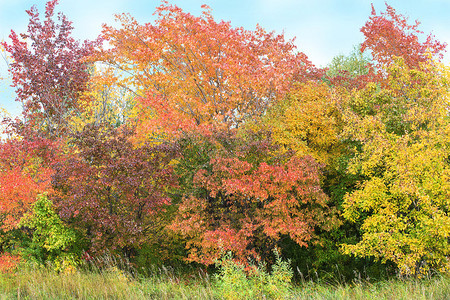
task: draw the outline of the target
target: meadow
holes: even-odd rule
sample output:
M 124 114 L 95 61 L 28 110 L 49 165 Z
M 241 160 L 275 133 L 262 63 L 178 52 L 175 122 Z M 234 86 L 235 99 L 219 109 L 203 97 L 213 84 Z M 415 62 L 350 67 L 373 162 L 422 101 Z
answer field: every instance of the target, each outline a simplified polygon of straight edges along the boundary
M 363 280 L 346 284 L 337 282 L 322 282 L 315 280 L 307 280 L 290 285 L 283 293 L 275 293 L 275 297 L 268 297 L 258 289 L 258 285 L 246 287 L 245 294 L 239 295 L 228 294 L 218 287 L 218 280 L 209 274 L 200 272 L 184 277 L 170 269 L 164 268 L 155 269 L 145 276 L 134 276 L 130 273 L 113 268 L 98 272 L 94 271 L 88 272 L 77 271 L 73 273 L 59 274 L 49 269 L 42 268 L 38 269 L 23 269 L 15 274 L 0 274 L 0 299 L 312 299 L 427 299 L 447 299 L 450 295 L 450 278 L 441 276 L 422 279 L 414 279 L 396 278 L 389 280 L 374 282 Z M 236 283 L 237 285 L 249 282 Z

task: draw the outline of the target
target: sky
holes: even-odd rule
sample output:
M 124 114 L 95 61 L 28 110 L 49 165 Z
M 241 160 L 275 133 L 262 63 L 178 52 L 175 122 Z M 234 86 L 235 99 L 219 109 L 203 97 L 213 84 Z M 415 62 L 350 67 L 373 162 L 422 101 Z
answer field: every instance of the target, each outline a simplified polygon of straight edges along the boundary
M 285 34 L 288 39 L 294 38 L 298 51 L 304 52 L 315 65 L 323 67 L 330 63 L 333 57 L 340 54 L 349 54 L 355 46 L 363 42 L 363 35 L 360 30 L 370 16 L 372 2 L 377 12 L 386 10 L 385 0 L 170 0 L 168 1 L 197 16 L 201 14 L 201 5 L 206 4 L 211 7 L 214 18 L 218 21 L 222 20 L 230 21 L 233 26 L 253 30 L 258 24 L 268 31 Z M 129 13 L 140 23 L 146 23 L 154 20 L 153 12 L 160 4 L 160 0 L 60 0 L 56 10 L 61 11 L 73 22 L 74 29 L 73 36 L 79 40 L 94 39 L 100 34 L 102 24 L 114 25 L 114 14 Z M 408 17 L 412 24 L 416 19 L 421 22 L 420 29 L 427 34 L 432 33 L 440 41 L 450 43 L 450 0 L 392 0 L 387 2 L 399 13 Z M 25 11 L 35 4 L 43 16 L 46 0 L 0 0 L 0 39 L 8 42 L 11 29 L 19 33 L 26 32 L 29 18 Z M 4 108 L 13 116 L 20 114 L 20 104 L 14 101 L 14 91 L 10 86 L 6 63 L 0 59 L 0 93 L 0 108 Z M 450 52 L 443 59 L 448 64 L 450 60 Z

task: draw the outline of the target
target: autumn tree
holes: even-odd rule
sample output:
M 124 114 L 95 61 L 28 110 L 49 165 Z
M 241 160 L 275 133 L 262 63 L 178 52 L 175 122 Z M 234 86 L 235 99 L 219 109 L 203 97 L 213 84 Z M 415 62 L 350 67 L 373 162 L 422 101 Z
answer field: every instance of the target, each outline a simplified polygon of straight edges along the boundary
M 402 59 L 398 59 L 386 70 L 389 75 L 387 80 L 388 86 L 381 88 L 372 83 L 356 93 L 349 100 L 346 116 L 347 124 L 344 135 L 358 142 L 362 145 L 349 165 L 349 172 L 363 176 L 358 188 L 345 196 L 344 207 L 344 217 L 349 220 L 362 222 L 361 229 L 362 237 L 358 243 L 342 245 L 344 252 L 362 257 L 374 257 L 384 262 L 391 261 L 395 263 L 402 274 L 419 275 L 432 269 L 444 272 L 449 272 L 449 237 L 450 232 L 449 205 L 449 184 L 448 175 L 450 168 L 448 161 L 449 130 L 448 107 L 448 70 L 436 67 L 435 63 L 421 64 L 420 70 L 411 68 Z
M 32 210 L 33 205 L 38 195 L 42 193 L 52 191 L 51 178 L 53 171 L 51 167 L 52 163 L 58 160 L 58 156 L 59 148 L 58 144 L 47 139 L 36 138 L 31 141 L 27 140 L 9 139 L 0 143 L 0 252 L 17 251 L 18 247 L 22 243 L 25 231 L 20 224 L 21 219 Z M 8 254 L 2 254 L 8 256 Z
M 310 81 L 305 83 L 294 85 L 285 98 L 273 106 L 269 110 L 263 121 L 263 126 L 267 126 L 272 132 L 273 141 L 282 147 L 287 151 L 292 150 L 300 157 L 309 155 L 318 161 L 324 164 L 330 164 L 333 159 L 338 156 L 341 146 L 339 135 L 343 125 L 341 118 L 341 113 L 339 107 L 339 99 L 333 92 L 331 88 L 324 83 Z
M 355 72 L 354 77 L 344 77 L 350 74 L 337 75 L 343 78 L 340 82 L 334 81 L 331 87 L 329 83 L 312 81 L 294 85 L 285 98 L 270 108 L 260 124 L 248 124 L 248 127 L 261 126 L 270 130 L 273 143 L 279 146 L 282 151 L 292 152 L 298 157 L 311 156 L 322 165 L 318 170 L 320 178 L 320 186 L 329 199 L 327 205 L 331 208 L 342 211 L 345 194 L 354 190 L 360 180 L 364 178 L 361 174 L 350 174 L 347 169 L 354 148 L 359 146 L 358 142 L 343 136 L 343 131 L 346 125 L 346 121 L 343 108 L 348 105 L 345 99 L 355 90 L 362 89 L 371 82 L 366 80 L 369 76 Z M 381 265 L 368 259 L 362 259 L 356 260 L 341 253 L 339 245 L 343 243 L 354 243 L 358 241 L 360 231 L 358 222 L 350 222 L 339 215 L 339 226 L 329 231 L 322 230 L 317 232 L 317 238 L 320 242 L 305 249 L 288 240 L 284 240 L 280 245 L 284 255 L 288 255 L 301 271 L 308 272 L 307 268 L 326 271 L 328 276 L 335 276 L 330 271 L 335 269 L 337 265 L 346 267 L 339 268 L 339 276 L 344 276 L 350 280 L 354 275 L 353 271 L 362 267 L 363 262 L 367 270 L 374 277 L 378 276 L 376 268 Z
M 136 106 L 136 95 L 127 87 L 120 85 L 116 68 L 99 63 L 96 63 L 91 69 L 90 77 L 85 90 L 79 100 L 78 103 L 80 109 L 78 113 L 72 116 L 69 123 L 70 127 L 77 131 L 81 131 L 86 124 L 93 124 L 98 125 L 103 123 L 107 123 L 112 125 L 118 127 L 126 123 L 135 122 L 138 114 L 138 106 Z
M 182 155 L 175 171 L 185 182 L 181 201 L 178 207 L 178 215 L 172 226 L 173 230 L 185 236 L 189 253 L 189 260 L 211 265 L 225 251 L 232 251 L 238 260 L 246 261 L 248 257 L 265 258 L 283 237 L 292 239 L 295 243 L 306 247 L 315 240 L 315 228 L 328 230 L 337 224 L 327 205 L 327 198 L 320 188 L 318 164 L 309 156 L 297 157 L 291 153 L 279 151 L 279 147 L 272 143 L 269 132 L 249 132 L 237 137 L 233 132 L 218 132 L 210 136 L 186 136 L 180 141 Z
M 441 245 L 442 237 L 430 235 L 431 240 L 424 241 L 419 248 L 414 240 L 428 230 L 418 219 L 425 220 L 430 212 L 418 205 L 419 217 L 410 213 L 408 203 L 413 197 L 403 190 L 400 194 L 397 189 L 404 189 L 405 182 L 418 189 L 422 189 L 421 171 L 416 168 L 410 174 L 414 180 L 402 178 L 404 174 L 398 168 L 413 169 L 411 164 L 407 168 L 401 156 L 411 157 L 438 154 L 430 152 L 416 153 L 422 147 L 414 147 L 415 143 L 430 143 L 427 147 L 434 148 L 426 135 L 436 135 L 435 129 L 440 126 L 445 106 L 442 101 L 446 96 L 445 79 L 441 76 L 446 72 L 441 68 L 436 68 L 445 46 L 430 35 L 424 43 L 420 41 L 423 34 L 418 28 L 418 22 L 412 26 L 407 23 L 407 18 L 397 14 L 392 7 L 387 6 L 387 12 L 377 15 L 374 10 L 369 20 L 361 30 L 366 36 L 363 46 L 348 57 L 339 57 L 333 61 L 326 81 L 331 85 L 341 119 L 341 125 L 338 137 L 342 152 L 332 156 L 336 168 L 327 168 L 323 184 L 324 191 L 330 196 L 331 203 L 343 210 L 345 221 L 340 229 L 328 236 L 326 254 L 330 255 L 329 248 L 334 248 L 330 241 L 344 244 L 345 254 L 353 254 L 361 258 L 378 260 L 398 267 L 402 273 L 417 274 L 430 268 L 443 268 L 446 254 Z M 426 251 L 439 252 L 436 259 L 423 256 Z M 401 219 L 408 226 L 390 223 L 393 218 Z M 359 60 L 364 52 L 372 55 L 365 60 Z M 351 67 L 359 62 L 366 67 L 355 69 Z M 420 200 L 433 206 L 433 200 Z M 409 163 L 418 164 L 417 160 L 412 159 Z M 363 70 L 368 73 L 359 74 L 358 70 Z M 431 120 L 436 120 L 435 125 L 430 125 Z M 432 209 L 444 209 L 438 205 Z M 386 210 L 387 203 L 393 203 Z M 381 196 L 380 190 L 387 192 Z
M 413 25 L 408 24 L 408 19 L 400 14 L 397 14 L 394 8 L 386 4 L 386 11 L 378 15 L 372 4 L 372 12 L 370 18 L 360 30 L 364 34 L 365 39 L 361 46 L 361 51 L 370 50 L 374 60 L 376 61 L 376 67 L 382 70 L 394 63 L 395 57 L 401 57 L 406 65 L 411 68 L 419 68 L 421 63 L 432 60 L 438 60 L 442 59 L 446 44 L 434 39 L 433 35 L 429 34 L 426 38 L 424 42 L 419 41 L 423 33 L 419 28 L 420 23 L 416 20 Z
M 302 81 L 312 78 L 320 78 L 321 73 L 308 60 L 305 54 L 296 52 L 292 41 L 285 41 L 284 36 L 267 32 L 259 26 L 253 31 L 233 27 L 229 22 L 217 22 L 213 17 L 209 8 L 205 5 L 201 16 L 197 17 L 183 11 L 178 7 L 164 2 L 155 10 L 156 22 L 141 25 L 129 15 L 121 15 L 117 17 L 122 26 L 118 29 L 105 25 L 102 37 L 110 43 L 111 49 L 104 51 L 103 55 L 97 58 L 124 71 L 126 75 L 121 83 L 134 90 L 140 97 L 140 105 L 145 109 L 140 117 L 141 124 L 138 128 L 138 134 L 144 136 L 159 132 L 177 136 L 182 131 L 207 127 L 213 124 L 221 124 L 227 127 L 239 126 L 243 121 L 262 115 L 268 106 L 282 98 L 289 89 L 293 81 Z
M 67 118 L 76 109 L 78 96 L 83 89 L 88 77 L 87 66 L 81 60 L 92 50 L 93 44 L 86 43 L 81 47 L 70 35 L 72 28 L 70 23 L 63 14 L 58 14 L 59 24 L 54 21 L 54 11 L 57 0 L 47 2 L 45 20 L 41 22 L 36 8 L 32 7 L 28 12 L 30 19 L 27 33 L 18 35 L 13 30 L 10 35 L 11 44 L 3 41 L 2 45 L 12 61 L 9 65 L 13 83 L 16 88 L 17 96 L 16 100 L 21 102 L 24 108 L 22 120 L 6 121 L 9 138 L 0 144 L 0 187 L 1 191 L 0 208 L 2 233 L 7 235 L 7 242 L 12 243 L 10 232 L 22 232 L 19 223 L 23 216 L 30 212 L 33 204 L 40 193 L 52 191 L 51 180 L 53 173 L 52 164 L 58 161 L 58 154 L 60 150 L 60 145 L 55 139 L 67 133 Z
M 81 46 L 71 35 L 73 28 L 70 21 L 60 12 L 57 17 L 59 22 L 55 22 L 55 10 L 58 0 L 47 1 L 45 12 L 45 20 L 41 21 L 35 5 L 27 12 L 30 17 L 27 33 L 21 34 L 11 31 L 10 37 L 11 44 L 5 42 L 1 43 L 11 58 L 10 71 L 17 95 L 16 100 L 23 104 L 23 120 L 15 120 L 14 129 L 23 136 L 36 136 L 56 138 L 66 134 L 68 130 L 68 119 L 79 109 L 78 100 L 80 95 L 85 89 L 89 78 L 88 65 L 82 60 L 93 51 L 95 43 L 85 41 Z
M 134 130 L 129 126 L 115 128 L 110 124 L 91 124 L 84 127 L 83 131 L 72 135 L 70 146 L 74 149 L 64 159 L 54 166 L 55 172 L 52 183 L 55 190 L 53 201 L 62 219 L 70 224 L 87 238 L 90 244 L 90 250 L 100 254 L 106 250 L 118 250 L 130 255 L 146 241 L 156 242 L 155 235 L 164 225 L 159 216 L 171 201 L 168 194 L 171 188 L 176 184 L 170 163 L 176 153 L 176 149 L 169 145 L 164 144 L 154 145 L 147 143 L 136 148 L 130 141 L 130 137 L 134 134 Z
M 12 139 L 5 141 L 0 144 L 0 204 L 1 228 L 6 231 L 16 228 L 22 216 L 29 211 L 38 194 L 51 190 L 51 176 L 53 173 L 51 166 L 52 162 L 57 161 L 58 145 L 46 139 L 37 138 L 33 141 L 16 140 Z

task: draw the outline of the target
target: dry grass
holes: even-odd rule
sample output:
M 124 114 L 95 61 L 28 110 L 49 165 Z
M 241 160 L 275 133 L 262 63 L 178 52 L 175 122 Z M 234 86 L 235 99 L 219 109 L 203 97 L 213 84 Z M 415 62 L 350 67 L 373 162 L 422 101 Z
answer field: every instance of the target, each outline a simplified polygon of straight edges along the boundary
M 182 276 L 165 268 L 154 269 L 144 277 L 134 276 L 129 272 L 123 271 L 116 267 L 109 267 L 103 270 L 79 271 L 63 274 L 59 274 L 47 268 L 24 268 L 12 274 L 0 274 L 0 299 L 219 299 L 218 292 L 213 279 L 209 275 L 200 272 L 196 275 Z M 361 282 L 357 284 L 342 284 L 330 285 L 307 282 L 291 287 L 288 298 L 295 299 L 425 299 L 450 299 L 450 278 L 438 276 L 421 280 L 405 279 L 389 280 L 375 283 Z

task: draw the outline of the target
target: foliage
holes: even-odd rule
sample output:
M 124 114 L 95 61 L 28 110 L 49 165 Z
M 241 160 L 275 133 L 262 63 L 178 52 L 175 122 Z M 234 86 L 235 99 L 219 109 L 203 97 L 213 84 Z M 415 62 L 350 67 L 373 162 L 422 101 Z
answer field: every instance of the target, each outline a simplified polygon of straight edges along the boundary
M 5 273 L 9 273 L 15 271 L 18 265 L 21 260 L 21 257 L 17 255 L 13 255 L 5 252 L 0 254 L 0 274 Z
M 101 37 L 95 42 L 78 43 L 71 37 L 72 25 L 62 13 L 55 16 L 56 0 L 47 2 L 43 21 L 35 7 L 29 10 L 30 21 L 26 34 L 11 33 L 11 42 L 0 43 L 12 59 L 10 71 L 17 95 L 24 108 L 22 120 L 5 120 L 7 138 L 0 143 L 0 254 L 0 266 L 10 268 L 15 260 L 12 255 L 20 249 L 24 260 L 51 262 L 59 270 L 74 271 L 80 256 L 89 261 L 99 261 L 105 256 L 125 258 L 140 267 L 153 264 L 193 262 L 211 267 L 224 251 L 231 251 L 236 261 L 223 260 L 220 283 L 222 296 L 237 289 L 255 297 L 280 297 L 270 280 L 278 281 L 276 263 L 271 276 L 262 264 L 248 270 L 248 258 L 272 264 L 271 249 L 277 247 L 301 269 L 309 265 L 314 272 L 326 267 L 330 273 L 336 262 L 345 266 L 345 278 L 357 265 L 377 269 L 371 274 L 384 273 L 378 261 L 398 266 L 399 274 L 422 276 L 433 271 L 449 272 L 450 123 L 448 113 L 450 70 L 439 62 L 446 46 L 429 35 L 423 40 L 417 21 L 413 26 L 390 6 L 381 15 L 374 11 L 362 29 L 366 41 L 349 55 L 335 57 L 327 71 L 318 69 L 283 36 L 257 26 L 254 31 L 234 27 L 228 22 L 215 20 L 209 7 L 204 6 L 201 16 L 194 16 L 165 1 L 156 9 L 154 21 L 141 25 L 128 14 L 118 15 L 118 28 L 105 25 Z M 104 276 L 118 279 L 125 286 L 131 279 L 121 270 L 112 268 Z M 287 274 L 288 266 L 280 262 L 281 273 Z M 282 289 L 291 297 L 287 283 Z
M 177 136 L 182 132 L 214 124 L 221 124 L 227 126 L 237 126 L 246 120 L 261 116 L 267 107 L 285 94 L 294 80 L 301 81 L 310 78 L 320 78 L 321 72 L 314 67 L 303 53 L 295 53 L 295 47 L 292 41 L 285 41 L 284 36 L 267 32 L 259 26 L 253 31 L 232 27 L 229 22 L 215 21 L 209 8 L 204 4 L 202 16 L 196 17 L 183 11 L 178 7 L 164 1 L 155 12 L 157 20 L 153 23 L 139 24 L 131 16 L 123 14 L 117 17 L 122 26 L 119 30 L 109 26 L 104 27 L 103 36 L 113 47 L 98 58 L 116 66 L 120 69 L 126 71 L 127 75 L 122 81 L 124 85 L 135 89 L 137 94 L 141 96 L 140 103 L 145 109 L 139 120 L 142 124 L 138 128 L 138 134 L 152 137 L 155 131 Z
M 71 143 L 72 151 L 60 162 L 54 166 L 53 186 L 57 190 L 53 199 L 63 220 L 71 224 L 78 230 L 84 233 L 91 243 L 93 251 L 99 251 L 120 249 L 131 252 L 145 241 L 152 241 L 152 233 L 157 231 L 165 225 L 160 214 L 170 202 L 168 193 L 170 188 L 176 184 L 172 171 L 171 161 L 176 153 L 176 149 L 167 144 L 153 145 L 148 143 L 135 148 L 129 139 L 134 129 L 125 127 L 115 128 L 106 124 L 95 125 L 91 124 L 78 133 L 74 135 Z
M 342 215 L 349 221 L 360 222 L 361 237 L 359 243 L 342 245 L 344 253 L 365 257 L 371 256 L 384 262 L 390 261 L 396 264 L 401 274 L 421 276 L 433 269 L 442 272 L 448 272 L 448 242 L 449 228 L 447 192 L 448 184 L 445 175 L 448 171 L 447 150 L 448 140 L 448 71 L 438 63 L 446 46 L 429 35 L 424 43 L 420 42 L 419 23 L 408 25 L 405 17 L 397 14 L 393 8 L 387 5 L 387 11 L 378 16 L 372 8 L 372 16 L 361 30 L 366 38 L 360 50 L 370 49 L 379 74 L 384 79 L 366 85 L 364 89 L 342 96 L 349 101 L 343 106 L 346 124 L 342 136 L 359 144 L 355 150 L 355 155 L 350 164 L 347 172 L 362 177 L 356 189 L 345 196 Z
M 47 1 L 44 21 L 40 22 L 38 10 L 34 6 L 27 12 L 30 17 L 27 33 L 19 35 L 11 30 L 11 45 L 5 42 L 1 43 L 13 60 L 9 70 L 12 76 L 13 86 L 16 87 L 17 100 L 23 104 L 23 120 L 16 119 L 12 124 L 17 132 L 25 137 L 36 136 L 55 138 L 67 133 L 69 117 L 78 109 L 78 99 L 81 92 L 85 90 L 89 75 L 87 69 L 87 64 L 83 63 L 84 58 L 93 51 L 94 43 L 85 41 L 82 46 L 71 37 L 72 25 L 62 13 L 57 14 L 59 23 L 54 22 L 54 10 L 59 0 Z
M 138 113 L 136 104 L 135 95 L 127 88 L 119 85 L 117 81 L 117 76 L 114 68 L 99 63 L 95 63 L 91 70 L 89 81 L 83 94 L 78 101 L 80 110 L 70 119 L 70 127 L 77 131 L 81 131 L 83 127 L 89 124 L 97 124 L 107 123 L 116 127 L 127 123 L 136 118 Z
M 36 201 L 33 205 L 32 212 L 24 216 L 18 225 L 31 230 L 31 240 L 27 243 L 22 244 L 23 248 L 21 255 L 27 262 L 36 262 L 40 264 L 52 263 L 55 270 L 66 272 L 76 266 L 79 262 L 81 255 L 82 248 L 80 235 L 75 231 L 62 222 L 59 216 L 55 212 L 52 201 L 48 199 L 47 195 L 43 194 L 38 196 Z
M 27 140 L 9 139 L 4 142 L 0 143 L 0 204 L 1 228 L 7 231 L 16 227 L 21 217 L 29 211 L 38 194 L 51 190 L 51 185 L 50 180 L 53 173 L 52 169 L 50 168 L 51 162 L 57 160 L 57 144 L 47 139 L 36 138 L 32 141 Z
M 283 261 L 277 250 L 275 250 L 276 262 L 271 266 L 272 272 L 269 272 L 264 264 L 252 265 L 246 266 L 234 260 L 230 251 L 216 263 L 219 272 L 215 275 L 217 291 L 220 298 L 227 299 L 283 299 L 288 295 L 291 289 L 291 282 L 293 274 L 289 261 Z
M 332 90 L 323 83 L 307 82 L 307 83 L 295 85 L 290 91 L 286 98 L 278 103 L 269 110 L 265 122 L 269 127 L 272 132 L 272 136 L 275 142 L 280 145 L 286 150 L 291 150 L 295 151 L 297 156 L 301 157 L 309 155 L 321 163 L 330 163 L 332 159 L 339 155 L 341 144 L 339 140 L 339 134 L 342 127 L 341 114 L 338 108 L 338 98 L 334 95 Z
M 267 253 L 282 236 L 287 236 L 300 245 L 305 246 L 315 238 L 314 229 L 318 227 L 328 230 L 337 224 L 333 214 L 327 206 L 327 197 L 320 189 L 318 164 L 310 157 L 299 158 L 290 153 L 280 153 L 278 147 L 272 144 L 269 132 L 248 132 L 248 137 L 240 137 L 231 132 L 227 134 L 218 134 L 209 138 L 209 142 L 214 147 L 207 164 L 199 168 L 195 166 L 190 170 L 197 172 L 192 176 L 192 190 L 184 193 L 178 208 L 178 215 L 171 228 L 188 238 L 189 260 L 209 264 L 213 263 L 220 253 L 221 248 L 227 251 L 232 251 L 237 258 L 243 261 L 249 256 L 264 258 Z M 195 143 L 209 137 L 194 136 L 187 145 Z M 196 161 L 187 156 L 187 160 Z
M 346 56 L 342 54 L 335 56 L 332 60 L 328 65 L 328 69 L 326 73 L 328 76 L 333 77 L 340 75 L 344 73 L 348 73 L 352 77 L 360 76 L 365 75 L 369 72 L 369 65 L 371 62 L 371 60 L 367 53 L 361 52 L 360 46 L 356 46 L 350 54 Z
M 328 65 L 328 69 L 326 73 L 326 79 L 332 86 L 339 87 L 344 87 L 350 90 L 354 88 L 360 89 L 365 87 L 366 84 L 370 82 L 377 82 L 378 80 L 372 65 L 373 65 L 371 58 L 366 52 L 362 52 L 360 46 L 354 48 L 352 52 L 346 56 L 342 55 L 335 56 Z
M 355 94 L 349 105 L 347 134 L 362 143 L 362 148 L 351 163 L 349 171 L 365 177 L 356 190 L 346 195 L 344 205 L 344 217 L 351 221 L 362 219 L 362 240 L 355 245 L 343 245 L 344 252 L 362 256 L 373 256 L 384 262 L 388 260 L 395 262 L 401 273 L 419 275 L 432 269 L 448 272 L 450 221 L 448 214 L 450 204 L 448 200 L 449 186 L 447 175 L 450 169 L 448 163 L 449 125 L 447 113 L 448 101 L 448 80 L 440 76 L 446 70 L 437 70 L 431 65 L 422 65 L 423 71 L 409 68 L 400 60 L 388 69 L 388 78 L 389 88 L 381 89 L 371 86 Z
M 418 29 L 420 24 L 417 20 L 414 25 L 409 25 L 406 17 L 396 13 L 394 8 L 386 4 L 386 12 L 381 13 L 381 15 L 377 15 L 373 5 L 371 15 L 366 23 L 360 30 L 364 34 L 365 39 L 361 46 L 361 51 L 370 50 L 374 60 L 377 62 L 377 67 L 381 70 L 391 65 L 394 61 L 396 57 L 402 58 L 407 66 L 415 69 L 420 68 L 421 63 L 429 61 L 430 57 L 434 60 L 442 59 L 446 44 L 435 40 L 431 34 L 427 36 L 424 42 L 419 41 L 420 35 L 424 33 Z

